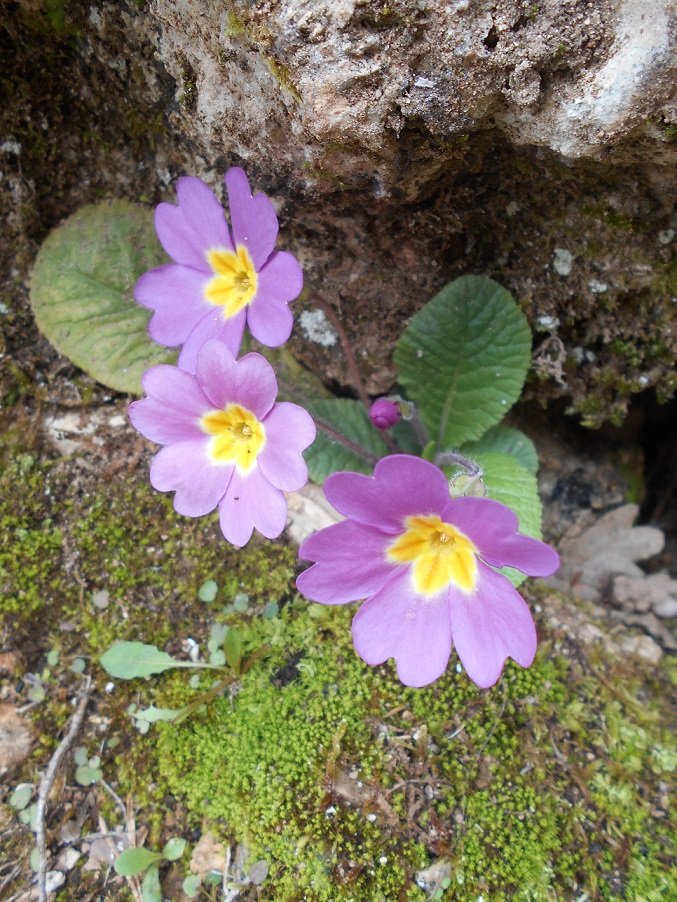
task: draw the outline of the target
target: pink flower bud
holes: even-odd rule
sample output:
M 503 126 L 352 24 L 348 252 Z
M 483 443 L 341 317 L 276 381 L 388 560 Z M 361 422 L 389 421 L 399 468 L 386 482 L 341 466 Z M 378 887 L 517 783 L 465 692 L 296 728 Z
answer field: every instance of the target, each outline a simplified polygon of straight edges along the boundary
M 369 413 L 373 425 L 380 430 L 387 430 L 396 424 L 400 419 L 400 410 L 398 404 L 384 397 L 376 400 L 371 406 Z

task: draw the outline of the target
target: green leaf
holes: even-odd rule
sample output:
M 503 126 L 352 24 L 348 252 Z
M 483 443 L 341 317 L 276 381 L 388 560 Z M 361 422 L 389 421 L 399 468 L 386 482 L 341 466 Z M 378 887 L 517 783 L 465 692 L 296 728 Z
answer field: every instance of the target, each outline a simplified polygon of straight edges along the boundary
M 184 853 L 186 846 L 186 840 L 179 837 L 173 837 L 167 841 L 163 849 L 162 853 L 165 859 L 172 861 L 178 860 Z
M 27 807 L 32 797 L 34 786 L 28 783 L 22 783 L 17 786 L 12 793 L 9 799 L 9 805 L 17 811 L 21 811 Z
M 76 769 L 75 778 L 77 783 L 82 786 L 89 786 L 94 784 L 101 780 L 103 776 L 102 770 L 97 766 L 93 766 L 89 764 L 79 765 Z
M 30 299 L 40 329 L 57 350 L 100 382 L 116 390 L 139 394 L 141 390 L 140 378 L 145 369 L 156 364 L 175 361 L 175 353 L 152 342 L 146 331 L 151 313 L 134 302 L 133 293 L 135 282 L 147 270 L 160 265 L 167 260 L 155 236 L 152 210 L 120 199 L 83 207 L 51 232 L 39 250 L 31 278 Z
M 157 864 L 153 864 L 146 872 L 142 885 L 142 902 L 163 902 L 162 893 L 159 876 L 159 868 Z
M 170 722 L 184 709 L 177 709 L 159 708 L 152 705 L 147 708 L 140 710 L 134 712 L 133 716 L 135 720 L 144 721 L 150 723 L 162 721 Z
M 501 419 L 519 397 L 530 362 L 531 334 L 526 318 L 508 292 L 492 280 L 477 276 L 464 276 L 447 285 L 415 315 L 397 344 L 395 359 L 400 381 L 405 387 L 432 439 L 436 440 L 439 448 L 454 448 L 478 438 Z
M 224 649 L 226 660 L 236 673 L 239 673 L 240 665 L 242 658 L 242 643 L 239 631 L 235 628 L 231 628 L 226 635 L 224 643 Z
M 101 656 L 100 663 L 111 676 L 122 679 L 131 679 L 153 675 L 174 667 L 182 666 L 183 662 L 179 662 L 166 652 L 161 651 L 154 646 L 135 641 L 118 641 Z
M 190 898 L 194 898 L 199 894 L 201 883 L 201 879 L 199 875 L 194 874 L 185 878 L 183 882 L 182 887 L 184 894 Z
M 217 583 L 213 579 L 209 579 L 201 585 L 198 591 L 198 599 L 206 603 L 210 603 L 214 601 L 216 597 L 218 589 Z
M 476 455 L 496 452 L 511 455 L 531 473 L 536 474 L 538 467 L 538 457 L 536 449 L 532 442 L 524 433 L 514 428 L 502 426 L 495 426 L 490 429 L 477 441 L 464 444 L 459 450 L 461 454 L 474 460 Z
M 309 409 L 316 421 L 318 428 L 317 438 L 311 447 L 304 454 L 308 466 L 310 478 L 316 482 L 322 483 L 326 477 L 337 471 L 348 470 L 371 474 L 376 461 L 388 453 L 388 449 L 379 433 L 371 422 L 363 405 L 356 401 L 348 399 L 314 400 L 309 405 Z M 342 444 L 338 439 L 331 437 L 320 429 L 322 422 L 349 441 L 349 445 Z
M 130 848 L 125 850 L 119 855 L 114 864 L 114 870 L 121 876 L 136 876 L 158 861 L 162 860 L 162 855 L 158 853 L 142 848 Z
M 501 502 L 514 511 L 519 519 L 519 529 L 521 533 L 536 538 L 541 538 L 541 520 L 542 508 L 539 496 L 536 477 L 508 454 L 492 453 L 476 455 L 476 460 L 484 469 L 483 480 L 486 486 L 489 497 Z M 517 586 L 526 578 L 524 574 L 512 568 L 503 568 L 502 572 Z

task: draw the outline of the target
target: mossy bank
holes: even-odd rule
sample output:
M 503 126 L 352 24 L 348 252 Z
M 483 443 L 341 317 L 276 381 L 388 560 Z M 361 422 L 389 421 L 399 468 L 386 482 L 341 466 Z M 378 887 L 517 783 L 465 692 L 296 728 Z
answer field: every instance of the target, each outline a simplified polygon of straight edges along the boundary
M 68 462 L 40 464 L 23 455 L 2 476 L 2 535 L 3 641 L 16 647 L 20 637 L 35 661 L 56 645 L 65 665 L 75 653 L 92 657 L 88 668 L 100 685 L 96 713 L 110 723 L 107 736 L 122 740 L 107 746 L 102 755 L 103 774 L 138 805 L 137 821 L 151 827 L 146 846 L 157 848 L 169 831 L 193 838 L 206 830 L 269 865 L 261 897 L 280 900 L 450 899 L 668 899 L 673 883 L 666 809 L 669 776 L 677 756 L 667 733 L 669 684 L 665 670 L 645 671 L 629 660 L 615 661 L 579 645 L 575 636 L 543 633 L 536 664 L 527 672 L 511 664 L 499 685 L 484 693 L 453 667 L 432 687 L 412 691 L 397 682 L 392 667 L 368 668 L 355 655 L 350 640 L 351 610 L 308 605 L 294 592 L 295 552 L 282 545 L 257 545 L 236 553 L 220 540 L 216 523 L 182 519 L 139 478 L 115 477 L 106 483 L 77 480 Z M 97 658 L 115 638 L 144 640 L 181 655 L 189 638 L 204 648 L 217 621 L 240 629 L 246 658 L 260 655 L 231 690 L 181 725 L 157 724 L 140 736 L 126 711 L 129 704 L 181 707 L 210 685 L 211 677 L 201 676 L 199 685 L 181 670 L 148 681 L 116 682 L 112 693 Z M 35 711 L 37 718 L 57 736 L 68 713 L 57 692 Z M 197 598 L 199 586 L 208 578 L 218 583 L 217 597 L 208 605 Z M 94 605 L 93 595 L 104 588 L 111 598 L 104 610 Z M 433 862 L 441 864 L 436 883 L 424 871 Z M 44 765 L 45 745 L 36 750 L 33 765 Z M 39 621 L 40 638 L 28 637 Z

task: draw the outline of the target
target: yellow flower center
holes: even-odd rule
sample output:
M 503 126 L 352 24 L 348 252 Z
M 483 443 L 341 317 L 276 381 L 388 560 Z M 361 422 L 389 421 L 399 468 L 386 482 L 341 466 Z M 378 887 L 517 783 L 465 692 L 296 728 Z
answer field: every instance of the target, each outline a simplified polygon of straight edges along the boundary
M 223 315 L 225 319 L 233 317 L 252 301 L 257 292 L 258 276 L 252 260 L 247 249 L 239 244 L 235 252 L 224 250 L 209 250 L 206 255 L 208 263 L 215 274 L 205 286 L 205 298 L 210 304 L 223 307 Z
M 453 526 L 444 522 L 436 515 L 412 516 L 405 519 L 405 531 L 391 543 L 386 552 L 388 559 L 396 564 L 412 564 L 412 575 L 415 591 L 421 595 L 431 597 L 451 585 L 468 594 L 473 593 L 477 580 L 477 549 L 468 537 Z
M 227 464 L 234 463 L 240 473 L 247 474 L 254 466 L 258 456 L 265 444 L 266 439 L 264 426 L 252 412 L 237 404 L 231 403 L 223 410 L 211 410 L 201 418 L 200 425 L 204 432 L 213 436 L 208 447 L 208 452 L 212 461 L 217 464 Z

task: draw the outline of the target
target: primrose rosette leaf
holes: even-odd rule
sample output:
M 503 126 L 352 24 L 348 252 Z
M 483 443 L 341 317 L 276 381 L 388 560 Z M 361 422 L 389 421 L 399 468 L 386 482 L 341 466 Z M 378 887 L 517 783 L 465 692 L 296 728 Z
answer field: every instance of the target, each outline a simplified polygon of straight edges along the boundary
M 465 275 L 446 286 L 414 316 L 398 343 L 395 356 L 400 381 L 406 389 L 431 437 L 439 448 L 458 447 L 466 442 L 477 440 L 491 427 L 498 423 L 519 397 L 530 363 L 531 333 L 527 320 L 508 291 L 489 278 Z
M 39 250 L 31 278 L 30 298 L 38 327 L 54 347 L 99 382 L 117 391 L 140 394 L 142 372 L 155 364 L 173 362 L 175 354 L 155 344 L 146 333 L 150 313 L 136 304 L 133 297 L 134 285 L 143 272 L 164 262 L 165 257 L 154 233 L 152 210 L 123 200 L 116 200 L 83 207 L 52 231 Z
M 487 490 L 488 497 L 500 502 L 513 510 L 518 517 L 520 533 L 540 540 L 541 534 L 541 525 L 542 507 L 538 492 L 536 476 L 519 463 L 511 454 L 488 452 L 474 455 L 474 459 L 479 463 L 483 470 L 483 481 Z M 500 570 L 516 585 L 521 584 L 526 577 L 520 571 L 510 568 Z
M 387 453 L 387 447 L 378 431 L 374 428 L 364 407 L 358 402 L 347 399 L 314 400 L 307 405 L 318 425 L 318 432 L 315 442 L 304 453 L 308 468 L 309 478 L 318 483 L 322 483 L 327 476 L 342 470 L 347 470 L 364 473 L 371 473 L 375 461 Z M 336 434 L 336 439 L 321 429 L 323 425 L 330 427 Z
M 511 427 L 495 426 L 490 429 L 477 441 L 464 444 L 460 449 L 462 455 L 474 460 L 479 455 L 490 453 L 497 453 L 510 455 L 531 473 L 536 473 L 538 469 L 538 457 L 536 449 L 532 441 L 523 433 L 519 430 Z

